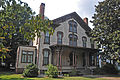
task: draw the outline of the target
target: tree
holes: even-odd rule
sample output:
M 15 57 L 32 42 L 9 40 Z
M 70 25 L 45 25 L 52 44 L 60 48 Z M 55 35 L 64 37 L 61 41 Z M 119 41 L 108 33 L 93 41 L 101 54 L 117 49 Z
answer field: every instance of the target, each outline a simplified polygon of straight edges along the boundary
M 30 7 L 29 7 L 27 3 L 25 3 L 20 0 L 1 0 L 0 11 L 0 29 L 2 33 L 0 36 L 1 37 L 0 40 L 1 45 L 0 46 L 0 51 L 2 51 L 2 48 L 7 50 L 7 48 L 9 48 L 9 52 L 0 52 L 2 56 L 5 53 L 9 54 L 10 58 L 8 61 L 13 61 L 13 63 L 15 63 L 17 48 L 18 46 L 22 45 L 26 45 L 30 42 L 29 41 L 34 39 L 37 34 L 39 38 L 40 37 L 40 33 L 43 32 L 47 31 L 51 31 L 50 33 L 54 32 L 53 31 L 51 27 L 47 27 L 52 23 L 50 20 L 42 20 L 40 15 L 34 16 L 34 11 L 33 13 Z M 8 59 L 7 57 L 6 61 Z M 39 22 L 41 23 L 38 23 Z
M 97 41 L 98 48 L 102 50 L 102 53 L 99 54 L 103 57 L 100 57 L 104 60 L 105 59 L 120 60 L 119 55 L 120 57 L 120 0 L 106 0 L 102 2 L 99 2 L 99 3 L 98 7 L 97 5 L 95 10 L 96 12 L 93 17 L 93 21 L 90 21 L 94 24 L 92 25 L 95 26 L 92 31 L 91 33 L 94 40 Z

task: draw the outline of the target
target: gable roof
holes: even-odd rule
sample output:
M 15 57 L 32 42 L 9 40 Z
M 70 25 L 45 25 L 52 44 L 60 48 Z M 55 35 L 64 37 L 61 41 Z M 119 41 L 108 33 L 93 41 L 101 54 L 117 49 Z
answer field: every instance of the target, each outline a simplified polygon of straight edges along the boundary
M 91 30 L 91 29 L 83 20 L 76 12 L 72 12 L 72 13 L 65 15 L 61 17 L 57 18 L 53 20 L 53 24 L 58 24 L 72 18 L 74 18 L 80 25 L 86 32 L 90 32 Z

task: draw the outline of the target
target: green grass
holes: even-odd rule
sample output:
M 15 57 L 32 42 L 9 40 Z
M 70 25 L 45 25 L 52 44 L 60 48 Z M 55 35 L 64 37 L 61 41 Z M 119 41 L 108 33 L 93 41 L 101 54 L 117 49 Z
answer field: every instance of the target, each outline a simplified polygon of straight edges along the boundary
M 97 78 L 93 78 L 79 77 L 70 77 L 56 78 L 46 78 L 48 77 L 42 78 L 23 78 L 21 74 L 5 73 L 4 71 L 4 73 L 0 73 L 0 80 L 106 80 L 108 79 Z

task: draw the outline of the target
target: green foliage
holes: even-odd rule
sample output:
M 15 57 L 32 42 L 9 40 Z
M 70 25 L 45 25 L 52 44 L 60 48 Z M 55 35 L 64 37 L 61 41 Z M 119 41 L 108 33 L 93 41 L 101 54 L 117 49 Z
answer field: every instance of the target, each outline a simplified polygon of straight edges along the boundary
M 35 16 L 33 17 L 32 15 L 31 19 L 27 20 L 26 21 L 24 25 L 24 26 L 21 27 L 20 31 L 23 35 L 24 33 L 24 38 L 26 38 L 28 40 L 34 40 L 35 36 L 38 35 L 36 36 L 41 37 L 41 32 L 42 32 L 46 33 L 48 30 L 50 35 L 53 34 L 54 31 L 52 27 L 51 28 L 52 23 L 53 22 L 47 19 L 43 20 L 41 16 L 42 15 L 37 15 Z
M 98 67 L 94 69 L 93 70 L 93 74 L 96 75 L 102 75 L 106 73 L 100 68 Z
M 54 78 L 58 77 L 58 71 L 57 67 L 52 65 L 53 64 L 50 64 L 46 67 L 48 67 L 48 70 L 44 73 L 49 77 Z
M 26 77 L 37 77 L 38 75 L 38 69 L 35 64 L 32 63 L 32 64 L 26 66 L 25 71 L 24 69 L 23 76 Z
M 77 72 L 74 68 L 70 73 L 69 75 L 72 76 L 77 76 Z
M 102 60 L 107 59 L 112 59 L 119 60 L 120 58 L 119 59 L 120 51 L 120 0 L 104 0 L 103 2 L 99 2 L 99 4 L 100 5 L 96 6 L 96 10 L 95 10 L 96 12 L 93 17 L 93 21 L 90 21 L 94 24 L 92 25 L 95 26 L 92 31 L 91 33 L 94 40 L 97 41 L 98 48 L 99 48 L 104 52 L 100 54 L 102 57 L 101 56 Z
M 1 0 L 0 11 L 0 38 L 1 36 L 0 40 L 0 44 L 2 44 L 3 46 L 0 45 L 0 50 L 3 48 L 7 48 L 5 49 L 9 48 L 10 51 L 9 52 L 10 53 L 11 53 L 13 54 L 9 54 L 10 55 L 8 56 L 12 56 L 11 59 L 12 60 L 13 58 L 15 63 L 15 59 L 16 55 L 15 57 L 16 50 L 19 45 L 25 44 L 26 40 L 24 39 L 23 34 L 19 33 L 19 30 L 22 25 L 24 25 L 26 19 L 29 19 L 33 13 L 29 6 L 25 3 L 20 0 Z M 9 55 L 7 54 L 5 55 L 5 53 L 8 53 L 7 51 L 9 51 L 7 50 L 3 52 L 0 51 L 0 57 L 2 57 L 2 55 L 6 56 L 6 55 Z M 4 56 L 3 58 L 5 58 Z
M 118 74 L 119 71 L 118 70 L 115 66 L 115 65 L 107 63 L 107 64 L 101 67 L 102 68 L 97 68 L 92 71 L 94 71 L 93 74 L 103 74 L 101 75 L 106 74 Z
M 1 1 L 0 4 L 0 57 L 5 58 L 6 54 L 9 53 L 8 55 L 12 57 L 5 59 L 7 60 L 5 61 L 11 61 L 9 62 L 15 63 L 16 55 L 17 50 L 18 46 L 24 45 L 28 45 L 29 43 L 29 41 L 34 40 L 35 36 L 37 35 L 39 37 L 41 36 L 41 32 L 44 32 L 49 31 L 50 35 L 51 33 L 52 35 L 53 31 L 52 27 L 50 27 L 52 23 L 50 20 L 42 20 L 40 15 L 34 16 L 35 13 L 31 11 L 33 10 L 28 6 L 28 4 L 24 2 L 23 2 L 20 0 L 0 0 Z M 5 49 L 7 49 L 8 47 L 10 51 L 9 52 L 5 51 Z M 3 51 L 4 50 L 4 53 Z
M 69 74 L 64 74 L 64 77 L 69 77 Z
M 119 71 L 118 70 L 115 66 L 116 65 L 111 64 L 107 64 L 105 65 L 101 68 L 103 72 L 104 70 L 105 74 L 118 74 Z
M 3 73 L 2 71 L 0 74 L 0 80 L 107 80 L 109 79 L 99 78 L 85 77 L 69 77 L 55 78 L 47 78 L 49 77 L 39 78 L 38 77 L 32 78 L 27 77 L 25 78 L 21 77 L 21 74 L 17 74 L 6 72 Z M 118 80 L 118 77 L 114 77 L 114 80 Z

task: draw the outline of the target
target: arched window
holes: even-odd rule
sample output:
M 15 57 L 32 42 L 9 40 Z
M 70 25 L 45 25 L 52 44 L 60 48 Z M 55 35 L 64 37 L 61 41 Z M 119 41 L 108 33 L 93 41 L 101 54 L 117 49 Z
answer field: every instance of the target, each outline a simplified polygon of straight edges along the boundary
M 69 31 L 72 32 L 77 33 L 77 23 L 75 21 L 71 20 L 67 23 L 69 23 Z
M 49 44 L 50 42 L 50 36 L 48 30 L 45 34 L 44 44 L 45 42 L 45 44 Z
M 62 44 L 63 32 L 59 31 L 57 33 L 57 44 Z
M 73 46 L 77 46 L 77 39 L 78 39 L 77 35 L 71 34 L 69 36 L 69 45 Z
M 48 49 L 43 49 L 43 65 L 48 65 L 49 63 L 49 56 L 50 50 Z
M 83 47 L 86 47 L 87 43 L 87 38 L 84 36 L 82 37 Z

